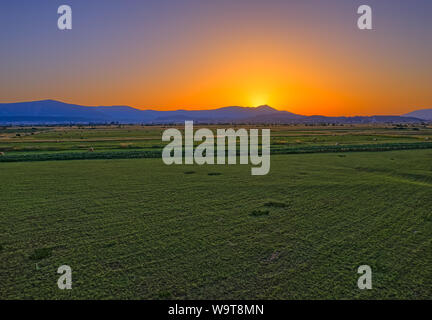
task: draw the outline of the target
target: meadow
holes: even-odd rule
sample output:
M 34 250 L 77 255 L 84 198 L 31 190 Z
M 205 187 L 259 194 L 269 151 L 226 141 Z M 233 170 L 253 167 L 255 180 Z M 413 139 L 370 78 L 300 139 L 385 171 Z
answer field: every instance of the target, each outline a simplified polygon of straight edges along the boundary
M 432 131 L 429 126 L 279 126 L 272 128 L 271 172 L 265 176 L 251 176 L 249 165 L 166 166 L 156 155 L 163 146 L 160 137 L 164 127 L 125 126 L 6 128 L 0 129 L 0 150 L 4 161 L 0 163 L 0 299 L 339 299 L 432 299 L 432 150 L 429 143 Z M 73 269 L 73 290 L 57 289 L 57 268 L 65 263 Z M 357 268 L 365 263 L 373 269 L 373 290 L 357 289 Z M 81 159 L 67 156 L 76 153 L 83 155 Z
M 162 150 L 166 143 L 161 141 L 162 132 L 171 126 L 140 126 L 112 125 L 104 126 L 22 127 L 0 128 L 0 162 L 23 161 L 60 160 L 134 158 L 160 158 Z M 432 127 L 425 125 L 390 125 L 384 126 L 362 125 L 329 126 L 277 125 L 271 126 L 271 149 L 273 154 L 282 154 L 351 151 L 378 151 L 432 148 Z M 255 128 L 258 126 L 234 125 L 228 125 L 224 127 L 241 128 Z M 214 131 L 221 126 L 203 126 Z M 179 125 L 178 129 L 184 133 L 184 127 Z M 196 129 L 202 127 L 195 125 Z

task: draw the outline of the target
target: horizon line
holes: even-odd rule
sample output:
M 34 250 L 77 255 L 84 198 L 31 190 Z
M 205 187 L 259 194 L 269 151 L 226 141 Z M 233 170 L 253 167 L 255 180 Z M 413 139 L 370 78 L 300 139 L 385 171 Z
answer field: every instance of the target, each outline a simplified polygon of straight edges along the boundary
M 158 109 L 151 108 L 147 108 L 143 109 L 139 107 L 133 106 L 126 104 L 104 105 L 97 105 L 79 104 L 58 99 L 46 98 L 48 99 L 27 100 L 23 101 L 7 102 L 0 102 L 0 104 L 16 104 L 20 103 L 43 102 L 57 102 L 65 104 L 86 107 L 90 108 L 105 107 L 127 107 L 132 108 L 136 110 L 143 111 L 157 111 L 161 112 L 172 111 L 205 111 L 216 110 L 226 108 L 230 108 L 234 107 L 256 109 L 262 107 L 268 107 L 278 112 L 287 112 L 295 115 L 306 116 L 342 117 L 362 117 L 385 116 L 404 116 L 415 111 L 428 110 L 432 109 L 432 108 L 419 108 L 417 109 L 413 108 L 413 110 L 403 114 L 373 114 L 361 115 L 357 114 L 353 115 L 333 115 L 331 116 L 323 114 L 309 114 L 309 115 L 301 113 L 301 114 L 292 112 L 287 110 L 282 110 L 278 108 L 265 104 L 254 107 L 252 106 L 232 105 L 217 107 L 208 107 L 204 109 L 186 109 L 182 108 L 172 109 L 170 108 L 162 110 L 157 110 L 162 107 L 155 107 Z

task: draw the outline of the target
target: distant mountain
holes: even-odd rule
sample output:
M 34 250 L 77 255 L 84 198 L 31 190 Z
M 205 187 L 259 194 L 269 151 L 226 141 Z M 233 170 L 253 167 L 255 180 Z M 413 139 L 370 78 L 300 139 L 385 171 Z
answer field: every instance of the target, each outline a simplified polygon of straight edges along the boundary
M 412 117 L 390 116 L 364 116 L 342 117 L 330 117 L 317 115 L 311 116 L 298 116 L 294 118 L 292 117 L 279 114 L 280 115 L 264 116 L 249 122 L 266 123 L 274 123 L 283 124 L 298 123 L 317 124 L 321 123 L 336 124 L 357 124 L 380 123 L 416 123 L 424 121 L 417 118 Z
M 415 117 L 421 119 L 428 120 L 432 120 L 432 109 L 422 109 L 424 110 L 420 110 L 414 111 L 404 115 L 405 116 L 411 117 Z
M 407 122 L 420 122 L 423 120 L 413 116 L 398 116 L 344 117 L 306 116 L 296 114 L 285 111 L 279 111 L 268 106 L 261 106 L 256 108 L 233 106 L 210 110 L 185 110 L 167 111 L 141 110 L 126 106 L 108 106 L 90 107 L 64 103 L 52 100 L 0 104 L 0 124 L 6 125 L 33 124 L 66 124 L 75 123 L 79 124 L 96 123 L 109 123 L 158 124 L 181 123 L 187 120 L 192 120 L 197 123 L 316 123 L 359 123 L 392 122 L 398 123 Z

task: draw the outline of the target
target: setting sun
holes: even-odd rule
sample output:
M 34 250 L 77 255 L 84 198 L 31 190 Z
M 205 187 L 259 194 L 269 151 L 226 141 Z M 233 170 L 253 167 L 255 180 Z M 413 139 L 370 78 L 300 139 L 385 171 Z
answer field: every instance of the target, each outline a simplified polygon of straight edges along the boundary
M 252 95 L 250 99 L 250 106 L 252 107 L 256 107 L 269 104 L 268 101 L 268 96 L 264 94 L 259 94 L 255 95 Z

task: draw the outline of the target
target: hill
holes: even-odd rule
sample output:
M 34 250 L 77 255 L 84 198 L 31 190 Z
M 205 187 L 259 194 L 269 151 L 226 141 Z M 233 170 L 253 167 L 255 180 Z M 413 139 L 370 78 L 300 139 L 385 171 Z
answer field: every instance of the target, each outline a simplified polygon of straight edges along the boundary
M 317 123 L 372 123 L 385 122 L 398 123 L 421 122 L 423 118 L 414 115 L 398 116 L 380 116 L 328 117 L 319 115 L 313 116 L 305 116 L 283 111 L 279 111 L 268 106 L 261 106 L 256 108 L 233 106 L 209 110 L 183 110 L 169 111 L 141 110 L 126 106 L 105 106 L 91 107 L 65 103 L 53 100 L 42 100 L 26 102 L 0 104 L 0 124 L 7 125 L 69 124 L 107 123 L 156 124 L 181 123 L 187 120 L 192 120 L 197 123 Z M 429 119 L 432 120 L 432 114 Z
M 428 120 L 428 121 L 432 120 L 432 109 L 422 109 L 424 110 L 420 110 L 414 111 L 404 115 L 404 116 L 411 117 L 415 117 L 421 119 Z

